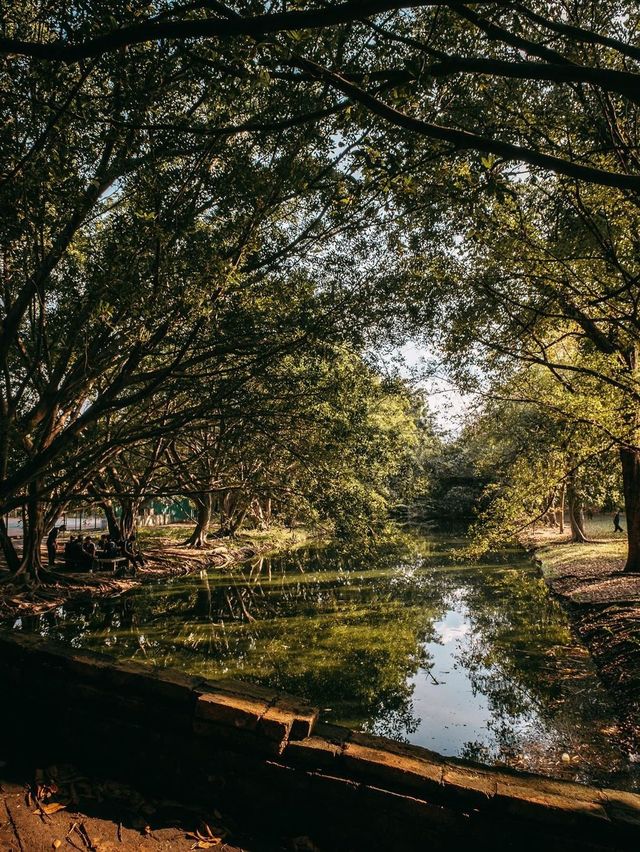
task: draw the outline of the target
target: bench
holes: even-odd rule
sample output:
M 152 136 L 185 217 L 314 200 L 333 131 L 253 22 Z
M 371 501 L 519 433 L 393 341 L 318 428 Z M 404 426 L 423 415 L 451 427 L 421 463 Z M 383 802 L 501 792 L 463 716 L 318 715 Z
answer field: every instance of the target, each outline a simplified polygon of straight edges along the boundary
M 126 568 L 127 558 L 123 556 L 116 556 L 114 557 L 93 557 L 91 565 L 75 560 L 66 558 L 63 560 L 65 567 L 70 570 L 77 570 L 85 572 L 99 570 L 111 570 L 114 574 L 122 563 Z
M 128 561 L 126 557 L 122 556 L 106 557 L 99 557 L 95 556 L 93 560 L 94 565 L 98 564 L 98 570 L 103 570 L 102 566 L 105 566 L 107 570 L 111 570 L 114 574 L 121 564 L 125 567 Z

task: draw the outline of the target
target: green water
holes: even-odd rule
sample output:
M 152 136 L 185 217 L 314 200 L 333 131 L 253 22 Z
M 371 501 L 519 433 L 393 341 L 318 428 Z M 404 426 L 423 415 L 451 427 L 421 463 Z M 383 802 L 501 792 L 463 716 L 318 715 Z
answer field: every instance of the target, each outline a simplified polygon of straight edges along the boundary
M 372 548 L 342 548 L 332 545 L 297 550 L 283 556 L 255 559 L 242 565 L 144 587 L 121 598 L 80 607 L 61 608 L 44 616 L 16 621 L 13 628 L 37 633 L 72 645 L 209 677 L 226 676 L 254 681 L 308 697 L 321 706 L 323 719 L 425 746 L 443 754 L 464 756 L 569 778 L 637 789 L 639 769 L 621 745 L 615 712 L 583 647 L 573 638 L 566 619 L 528 559 L 518 552 L 504 552 L 480 563 L 464 563 L 452 558 L 461 541 L 448 534 L 416 531 Z

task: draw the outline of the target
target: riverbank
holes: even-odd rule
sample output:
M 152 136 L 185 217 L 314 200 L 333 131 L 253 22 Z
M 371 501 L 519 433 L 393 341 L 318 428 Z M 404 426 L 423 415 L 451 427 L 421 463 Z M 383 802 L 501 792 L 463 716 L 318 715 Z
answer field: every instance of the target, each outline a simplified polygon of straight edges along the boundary
M 111 572 L 78 573 L 60 570 L 55 577 L 36 589 L 17 589 L 11 584 L 9 572 L 0 563 L 0 579 L 6 582 L 0 585 L 0 618 L 7 618 L 40 614 L 70 602 L 116 597 L 144 584 L 176 576 L 182 576 L 213 568 L 226 568 L 255 557 L 286 551 L 323 536 L 322 532 L 302 527 L 293 529 L 280 527 L 264 530 L 244 530 L 229 540 L 212 539 L 208 547 L 199 549 L 187 548 L 184 543 L 192 529 L 192 524 L 175 524 L 160 527 L 144 528 L 140 531 L 139 540 L 146 564 L 137 570 L 136 576 L 117 577 Z
M 623 740 L 632 758 L 640 762 L 640 575 L 624 575 L 626 539 L 621 536 L 614 538 L 609 529 L 596 521 L 590 524 L 587 532 L 598 541 L 581 544 L 569 542 L 569 534 L 559 535 L 557 531 L 542 528 L 530 534 L 523 541 L 539 564 L 547 585 L 568 613 L 573 629 L 589 650 L 603 682 L 613 695 L 620 713 Z

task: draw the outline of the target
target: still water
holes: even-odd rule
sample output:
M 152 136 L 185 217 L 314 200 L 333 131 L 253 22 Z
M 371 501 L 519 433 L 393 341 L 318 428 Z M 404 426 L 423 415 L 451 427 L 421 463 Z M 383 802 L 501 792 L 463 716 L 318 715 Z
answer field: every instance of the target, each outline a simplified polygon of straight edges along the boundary
M 36 633 L 75 646 L 162 666 L 173 666 L 195 675 L 246 679 L 308 697 L 322 708 L 322 718 L 446 753 L 573 779 L 639 789 L 640 773 L 621 745 L 615 710 L 599 682 L 587 652 L 572 635 L 562 610 L 551 598 L 531 562 L 521 552 L 505 551 L 477 564 L 458 560 L 455 550 L 463 543 L 453 535 L 429 531 L 405 533 L 374 548 L 350 550 L 331 545 L 300 549 L 272 558 L 257 558 L 233 569 L 225 568 L 144 587 L 121 598 L 16 621 L 13 628 Z

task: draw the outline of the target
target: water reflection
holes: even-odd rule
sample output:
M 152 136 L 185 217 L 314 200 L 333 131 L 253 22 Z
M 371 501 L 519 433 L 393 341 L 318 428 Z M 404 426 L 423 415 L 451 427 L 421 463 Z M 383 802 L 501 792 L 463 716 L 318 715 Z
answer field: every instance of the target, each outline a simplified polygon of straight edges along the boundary
M 281 558 L 258 558 L 238 568 L 204 572 L 198 577 L 182 578 L 142 589 L 121 599 L 50 613 L 15 625 L 83 648 L 105 651 L 121 659 L 145 660 L 209 677 L 225 675 L 255 681 L 309 697 L 320 705 L 327 719 L 427 746 L 443 753 L 471 757 L 572 778 L 636 787 L 633 770 L 619 746 L 614 711 L 599 685 L 588 656 L 572 636 L 561 610 L 551 599 L 529 562 L 518 554 L 505 552 L 480 564 L 460 564 L 453 559 L 454 535 L 407 534 L 368 550 L 354 552 L 332 546 L 297 550 Z

